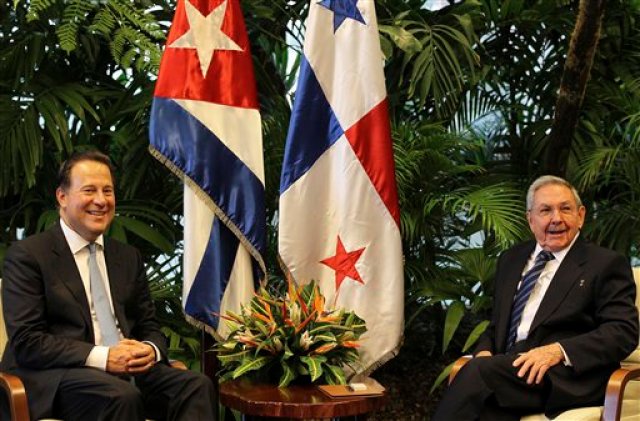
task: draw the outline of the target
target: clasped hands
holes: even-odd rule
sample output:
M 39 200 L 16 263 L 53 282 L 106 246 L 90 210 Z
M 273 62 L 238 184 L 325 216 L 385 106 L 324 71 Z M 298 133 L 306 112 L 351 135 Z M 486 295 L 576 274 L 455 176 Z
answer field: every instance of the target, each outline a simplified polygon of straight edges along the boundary
M 527 377 L 526 384 L 540 384 L 546 372 L 552 367 L 560 363 L 564 360 L 564 354 L 558 342 L 543 346 L 534 348 L 525 353 L 520 354 L 513 362 L 513 367 L 520 367 L 517 376 L 521 378 Z M 488 351 L 481 351 L 476 354 L 476 357 L 489 357 L 493 354 Z
M 133 375 L 145 373 L 155 364 L 156 360 L 155 349 L 150 344 L 130 339 L 123 339 L 117 344 L 109 348 L 109 351 L 106 371 L 116 374 L 126 374 Z

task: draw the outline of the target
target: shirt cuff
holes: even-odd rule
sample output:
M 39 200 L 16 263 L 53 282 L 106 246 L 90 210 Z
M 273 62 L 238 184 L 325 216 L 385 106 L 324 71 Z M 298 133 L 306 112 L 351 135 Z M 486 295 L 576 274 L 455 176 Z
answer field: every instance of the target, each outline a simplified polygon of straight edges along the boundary
M 159 349 L 153 342 L 149 341 L 144 341 L 142 342 L 150 345 L 154 348 L 155 352 L 155 362 L 160 362 L 162 359 Z
M 563 364 L 566 366 L 572 366 L 571 362 L 565 350 L 562 345 L 558 342 L 558 344 L 564 356 L 564 359 Z
M 94 346 L 87 357 L 85 362 L 85 366 L 96 368 L 106 372 L 109 351 L 109 347 L 103 346 Z

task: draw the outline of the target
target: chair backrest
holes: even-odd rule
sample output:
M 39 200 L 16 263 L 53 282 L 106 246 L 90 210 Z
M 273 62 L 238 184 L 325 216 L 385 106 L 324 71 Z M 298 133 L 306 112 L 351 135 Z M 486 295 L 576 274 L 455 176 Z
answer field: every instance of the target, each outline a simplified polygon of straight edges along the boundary
M 4 321 L 4 315 L 2 307 L 2 301 L 0 298 L 0 360 L 2 359 L 2 355 L 4 351 L 6 343 L 8 340 L 6 329 Z M 0 277 L 0 288 L 2 279 Z
M 640 267 L 633 267 L 633 273 L 636 285 L 636 305 L 640 315 Z M 640 363 L 640 343 L 635 351 L 634 350 L 626 360 L 625 358 L 625 362 Z

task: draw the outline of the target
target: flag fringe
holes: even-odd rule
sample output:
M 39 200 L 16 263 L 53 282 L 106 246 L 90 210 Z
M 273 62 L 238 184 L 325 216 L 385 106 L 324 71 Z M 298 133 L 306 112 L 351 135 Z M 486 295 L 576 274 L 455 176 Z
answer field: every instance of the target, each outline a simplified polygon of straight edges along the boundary
M 213 337 L 217 342 L 224 340 L 218 333 L 214 328 L 201 321 L 196 319 L 190 315 L 184 313 L 184 316 L 187 322 L 197 328 L 202 329 L 207 333 Z
M 365 369 L 352 375 L 350 381 L 351 381 L 367 377 L 376 370 L 398 355 L 404 341 L 404 336 L 401 336 L 397 346 L 383 355 Z M 288 267 L 284 262 L 280 254 L 278 252 L 277 257 L 278 263 L 286 278 L 292 280 L 297 286 L 299 284 Z
M 193 189 L 196 194 L 214 213 L 218 217 L 222 223 L 234 233 L 241 243 L 245 247 L 258 263 L 266 279 L 266 265 L 261 255 L 258 251 L 242 232 L 215 202 L 211 198 L 207 193 L 203 191 L 199 185 L 169 159 L 151 145 L 149 145 L 148 149 L 151 155 L 164 165 L 175 175 L 191 188 Z
M 353 375 L 350 381 L 358 381 L 358 379 L 365 378 L 367 377 L 376 370 L 398 355 L 404 341 L 404 336 L 402 336 L 397 346 L 382 356 L 377 360 L 371 364 L 364 370 Z

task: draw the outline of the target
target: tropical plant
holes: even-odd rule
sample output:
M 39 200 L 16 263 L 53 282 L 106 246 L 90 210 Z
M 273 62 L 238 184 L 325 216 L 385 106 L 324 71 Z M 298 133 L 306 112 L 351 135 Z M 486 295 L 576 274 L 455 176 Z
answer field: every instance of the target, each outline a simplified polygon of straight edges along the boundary
M 343 366 L 353 367 L 359 360 L 358 349 L 360 336 L 366 332 L 365 322 L 353 312 L 340 309 L 326 309 L 324 298 L 315 282 L 296 287 L 289 279 L 287 294 L 274 293 L 271 289 L 262 286 L 250 303 L 242 308 L 241 315 L 230 311 L 221 316 L 230 329 L 229 337 L 217 344 L 215 350 L 222 367 L 220 382 L 248 375 L 264 379 L 278 379 L 279 387 L 284 387 L 299 378 L 306 382 L 316 382 L 334 384 L 346 384 L 346 377 Z

